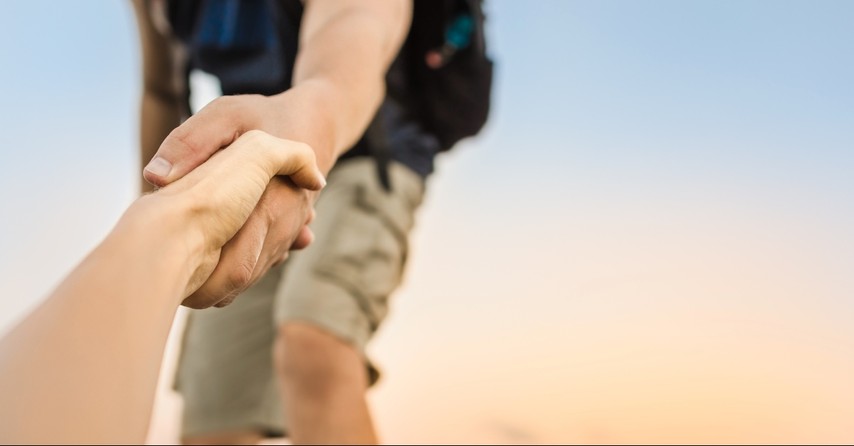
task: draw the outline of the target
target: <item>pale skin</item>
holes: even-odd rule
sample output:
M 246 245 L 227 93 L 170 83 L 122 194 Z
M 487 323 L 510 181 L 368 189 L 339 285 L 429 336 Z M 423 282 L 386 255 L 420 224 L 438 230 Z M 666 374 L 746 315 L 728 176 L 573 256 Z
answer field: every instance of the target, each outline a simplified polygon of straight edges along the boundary
M 305 144 L 275 138 L 259 131 L 248 132 L 197 169 L 154 194 L 142 197 L 132 204 L 108 236 L 75 269 L 39 307 L 0 341 L 0 443 L 141 444 L 145 438 L 164 346 L 177 307 L 202 284 L 214 269 L 222 247 L 234 236 L 252 212 L 274 175 L 289 175 L 294 184 L 317 191 L 326 183 L 315 163 L 314 152 Z M 215 300 L 193 300 L 192 306 L 205 307 L 219 303 Z
M 220 98 L 180 125 L 179 94 L 170 86 L 172 68 L 167 42 L 153 28 L 147 11 L 135 0 L 143 50 L 144 88 L 142 115 L 142 160 L 148 164 L 143 176 L 150 184 L 162 186 L 193 170 L 219 149 L 247 130 L 258 129 L 279 137 L 305 142 L 314 148 L 319 167 L 326 175 L 340 155 L 354 144 L 364 132 L 385 95 L 385 73 L 406 37 L 411 19 L 411 0 L 306 0 L 300 31 L 300 42 L 291 89 L 275 96 L 242 95 Z M 354 347 L 315 327 L 297 322 L 281 325 L 273 351 L 284 404 L 290 408 L 286 422 L 293 443 L 376 443 L 377 439 L 365 399 L 368 380 L 362 356 Z M 194 295 L 204 300 L 220 292 L 228 300 L 255 283 L 272 267 L 285 259 L 289 250 L 306 246 L 313 237 L 307 227 L 317 193 L 298 189 L 286 181 L 273 180 L 245 224 L 223 250 L 218 267 Z M 263 437 L 257 432 L 249 430 L 238 432 L 216 432 L 206 436 L 185 438 L 184 443 L 215 444 L 255 443 Z

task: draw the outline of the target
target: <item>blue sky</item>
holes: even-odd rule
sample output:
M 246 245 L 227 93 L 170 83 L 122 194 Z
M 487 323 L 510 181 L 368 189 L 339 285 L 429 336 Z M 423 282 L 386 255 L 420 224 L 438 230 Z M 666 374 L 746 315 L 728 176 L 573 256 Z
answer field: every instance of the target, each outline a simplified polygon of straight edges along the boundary
M 783 355 L 771 357 L 777 339 L 809 353 L 816 368 L 803 370 L 794 382 L 816 407 L 841 407 L 850 413 L 854 390 L 838 381 L 838 402 L 818 387 L 821 376 L 835 377 L 853 371 L 854 340 L 849 327 L 854 313 L 854 233 L 854 58 L 854 1 L 636 1 L 502 0 L 489 2 L 490 46 L 497 63 L 493 116 L 484 134 L 443 158 L 420 217 L 408 280 L 374 349 L 392 371 L 376 397 L 381 417 L 393 421 L 397 410 L 429 418 L 423 429 L 407 430 L 388 420 L 389 439 L 453 440 L 467 437 L 505 442 L 511 430 L 545 441 L 728 440 L 715 436 L 657 437 L 616 416 L 567 409 L 585 388 L 549 403 L 566 411 L 573 433 L 509 409 L 513 404 L 468 391 L 464 384 L 527 389 L 531 371 L 549 369 L 552 377 L 586 377 L 548 355 L 574 356 L 574 364 L 589 364 L 590 376 L 608 376 L 609 368 L 643 370 L 633 358 L 683 356 L 694 348 L 656 338 L 656 330 L 677 329 L 704 346 L 716 363 L 733 364 L 753 356 L 760 365 L 799 368 Z M 0 126 L 0 330 L 31 307 L 105 233 L 134 196 L 140 167 L 135 154 L 139 60 L 129 2 L 90 0 L 78 2 L 0 2 Z M 841 417 L 825 416 L 823 423 L 794 408 L 752 431 L 722 417 L 739 439 L 774 440 L 771 430 L 789 429 L 790 441 L 842 441 Z M 459 371 L 456 380 L 424 377 L 440 370 L 414 357 L 413 349 L 478 370 L 474 359 L 517 364 L 484 381 Z M 472 411 L 427 412 L 412 402 L 452 387 Z M 447 345 L 475 346 L 482 356 L 459 353 Z M 580 340 L 602 340 L 602 350 L 585 350 Z M 526 406 L 531 392 L 505 391 Z M 677 433 L 663 421 L 648 425 Z M 443 438 L 434 426 L 460 435 Z M 698 371 L 686 371 L 681 378 L 706 376 Z M 748 390 L 754 382 L 745 376 L 741 382 Z M 616 380 L 602 388 L 622 389 Z M 801 431 L 790 427 L 806 419 Z

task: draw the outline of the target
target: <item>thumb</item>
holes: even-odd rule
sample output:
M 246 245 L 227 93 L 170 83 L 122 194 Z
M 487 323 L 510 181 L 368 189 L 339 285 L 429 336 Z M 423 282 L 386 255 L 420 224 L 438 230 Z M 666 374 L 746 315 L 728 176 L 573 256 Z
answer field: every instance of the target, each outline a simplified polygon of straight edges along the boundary
M 163 142 L 157 152 L 144 169 L 143 176 L 152 185 L 163 187 L 179 179 L 206 161 L 215 153 L 235 140 L 247 128 L 240 115 L 236 115 L 223 105 L 222 98 L 213 102 L 172 131 Z
M 288 150 L 276 150 L 278 169 L 275 174 L 288 176 L 296 186 L 315 191 L 318 191 L 324 188 L 326 184 L 326 180 L 323 174 L 317 166 L 315 152 L 309 145 L 295 141 L 279 140 L 287 143 Z

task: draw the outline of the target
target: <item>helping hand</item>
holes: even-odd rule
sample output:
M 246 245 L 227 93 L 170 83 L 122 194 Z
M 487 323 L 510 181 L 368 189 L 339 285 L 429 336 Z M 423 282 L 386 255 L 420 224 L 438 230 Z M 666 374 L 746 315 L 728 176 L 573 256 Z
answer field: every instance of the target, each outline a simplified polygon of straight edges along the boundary
M 267 212 L 263 207 L 264 198 L 271 196 L 270 180 L 276 175 L 287 175 L 280 186 L 286 191 L 278 191 L 279 196 L 267 200 L 282 203 L 281 197 L 290 194 L 304 196 L 310 191 L 320 190 L 325 184 L 325 179 L 317 167 L 313 150 L 305 144 L 276 138 L 258 130 L 247 132 L 225 149 L 218 152 L 203 164 L 182 178 L 156 192 L 155 196 L 166 198 L 174 197 L 182 202 L 181 209 L 191 209 L 193 226 L 203 239 L 204 252 L 201 266 L 197 268 L 187 287 L 183 304 L 193 308 L 228 305 L 239 292 L 237 284 L 247 283 L 253 273 L 245 265 L 261 265 L 261 255 L 271 259 L 278 253 L 266 250 L 261 244 L 264 233 L 272 230 L 253 220 L 266 217 Z M 248 245 L 249 249 L 261 253 L 250 259 L 243 257 L 245 253 L 239 251 L 241 244 Z M 299 231 L 304 219 L 292 219 L 291 231 Z M 311 208 L 306 201 L 306 210 L 310 218 Z
M 302 249 L 312 242 L 313 236 L 308 226 L 313 217 L 313 193 L 300 188 L 287 178 L 277 177 L 271 181 L 241 229 L 224 245 L 216 268 L 204 284 L 185 301 L 185 305 L 194 306 L 196 302 L 216 301 L 218 306 L 226 305 L 240 293 L 259 280 L 272 267 L 283 261 L 291 249 Z M 271 98 L 257 95 L 223 96 L 214 101 L 173 131 L 165 140 L 144 172 L 145 179 L 156 186 L 165 186 L 204 165 L 211 156 L 238 139 L 241 135 L 256 129 L 278 136 L 282 135 L 281 123 L 290 121 L 282 115 L 294 110 L 283 110 L 281 103 L 275 103 Z

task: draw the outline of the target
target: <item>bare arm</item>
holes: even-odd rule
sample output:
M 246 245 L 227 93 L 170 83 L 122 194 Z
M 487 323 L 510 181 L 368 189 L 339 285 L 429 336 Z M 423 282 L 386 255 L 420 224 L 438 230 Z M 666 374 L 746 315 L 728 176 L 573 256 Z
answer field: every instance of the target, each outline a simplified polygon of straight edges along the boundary
M 157 185 L 164 185 L 184 175 L 245 131 L 259 129 L 280 137 L 306 142 L 315 149 L 320 168 L 326 173 L 342 153 L 351 147 L 363 133 L 385 95 L 385 73 L 402 44 L 410 25 L 411 17 L 411 0 L 307 0 L 302 20 L 299 53 L 297 57 L 292 89 L 272 97 L 250 95 L 224 97 L 214 101 L 171 133 L 158 150 L 157 156 L 168 162 L 172 168 L 167 172 L 145 171 L 145 179 Z
M 87 256 L 36 311 L 0 340 L 0 443 L 138 444 L 144 441 L 165 341 L 177 306 L 208 277 L 216 263 L 221 247 L 238 231 L 257 203 L 273 175 L 289 175 L 296 184 L 318 190 L 323 185 L 323 176 L 315 166 L 313 151 L 303 144 L 274 138 L 260 132 L 250 132 L 188 176 L 153 194 L 144 196 L 133 203 L 107 238 Z M 189 305 L 202 308 L 216 302 L 195 300 Z
M 315 108 L 332 118 L 326 127 L 333 135 L 332 147 L 321 147 L 332 152 L 329 156 L 335 159 L 356 142 L 366 129 L 385 95 L 385 74 L 403 42 L 411 23 L 411 0 L 309 0 L 306 4 L 301 30 L 300 43 L 301 49 L 295 65 L 294 88 L 312 89 L 316 102 Z
M 319 167 L 325 173 L 330 170 L 339 156 L 361 136 L 375 113 L 385 93 L 385 73 L 402 44 L 410 25 L 411 0 L 308 0 L 302 17 L 300 49 L 295 68 L 293 89 L 271 97 L 255 95 L 227 96 L 214 101 L 169 134 L 143 176 L 152 183 L 163 186 L 192 171 L 214 153 L 248 130 L 259 129 L 278 137 L 305 142 L 315 149 Z M 307 245 L 311 238 L 306 228 L 316 194 L 297 189 L 286 182 L 273 181 L 253 214 L 232 242 L 225 247 L 218 269 L 198 292 L 206 298 L 211 293 L 227 289 L 231 297 L 246 289 L 286 256 L 289 249 Z M 234 271 L 248 271 L 252 274 L 238 276 Z

